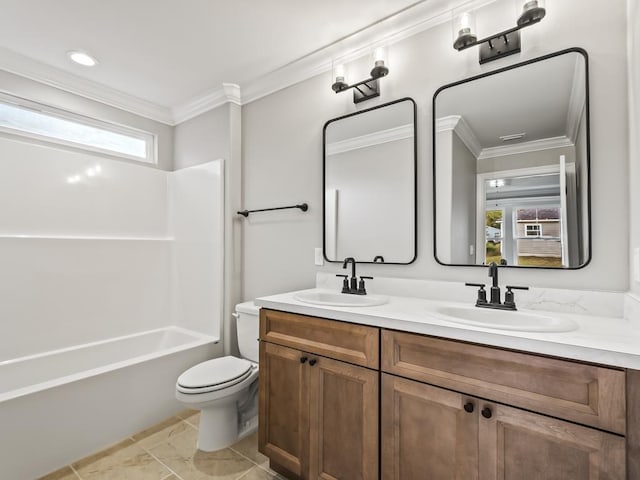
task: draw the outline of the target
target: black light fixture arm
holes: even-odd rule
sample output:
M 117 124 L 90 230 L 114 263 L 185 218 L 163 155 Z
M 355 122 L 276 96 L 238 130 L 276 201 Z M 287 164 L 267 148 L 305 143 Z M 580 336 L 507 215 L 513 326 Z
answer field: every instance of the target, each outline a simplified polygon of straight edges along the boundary
M 488 44 L 490 48 L 494 48 L 493 42 L 496 40 L 503 40 L 505 44 L 509 43 L 509 35 L 520 30 L 523 28 L 540 22 L 540 20 L 536 20 L 524 25 L 520 25 L 498 33 L 492 35 L 479 40 L 476 40 L 470 43 L 465 44 L 459 47 L 454 46 L 455 50 L 461 51 L 484 43 Z
M 236 213 L 245 217 L 245 218 L 249 216 L 249 214 L 257 212 L 272 211 L 276 210 L 291 209 L 297 208 L 304 212 L 308 211 L 308 204 L 306 203 L 291 206 L 277 207 L 261 209 L 249 210 L 245 210 L 239 211 Z

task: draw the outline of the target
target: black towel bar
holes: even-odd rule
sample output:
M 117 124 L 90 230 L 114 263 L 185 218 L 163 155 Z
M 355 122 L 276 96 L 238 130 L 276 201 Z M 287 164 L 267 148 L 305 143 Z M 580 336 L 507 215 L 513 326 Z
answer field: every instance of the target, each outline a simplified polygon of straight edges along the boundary
M 259 212 L 278 210 L 298 208 L 304 212 L 308 211 L 308 203 L 303 203 L 297 205 L 281 207 L 267 208 L 263 209 L 247 210 L 238 211 L 237 214 L 247 217 L 252 213 Z

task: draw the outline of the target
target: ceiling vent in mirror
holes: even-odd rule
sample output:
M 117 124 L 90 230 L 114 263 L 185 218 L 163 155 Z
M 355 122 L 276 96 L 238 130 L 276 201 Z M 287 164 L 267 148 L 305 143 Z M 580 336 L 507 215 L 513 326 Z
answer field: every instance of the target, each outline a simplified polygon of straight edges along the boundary
M 543 19 L 546 13 L 544 0 L 515 0 L 522 11 L 516 22 L 516 26 L 506 30 L 478 40 L 476 34 L 474 13 L 469 11 L 462 11 L 454 12 L 454 39 L 453 48 L 459 51 L 478 45 L 480 46 L 479 53 L 479 63 L 481 64 L 521 52 L 521 43 L 519 30 L 537 23 Z
M 334 66 L 334 75 L 335 81 L 331 87 L 334 92 L 340 93 L 353 88 L 353 95 L 354 103 L 359 103 L 366 100 L 380 96 L 379 79 L 389 74 L 389 68 L 385 65 L 386 55 L 386 50 L 381 47 L 375 49 L 373 56 L 374 66 L 370 73 L 370 78 L 350 85 L 347 83 L 345 69 L 344 65 L 338 64 Z
M 498 137 L 501 141 L 506 142 L 510 141 L 519 140 L 525 137 L 526 133 L 522 132 L 524 133 L 521 133 L 506 135 Z

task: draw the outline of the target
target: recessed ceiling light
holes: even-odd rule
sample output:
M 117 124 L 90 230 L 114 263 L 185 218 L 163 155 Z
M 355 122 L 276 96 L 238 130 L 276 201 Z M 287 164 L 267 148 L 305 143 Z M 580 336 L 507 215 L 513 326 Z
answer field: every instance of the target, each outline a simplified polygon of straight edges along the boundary
M 81 65 L 86 66 L 94 66 L 99 62 L 95 58 L 88 54 L 84 52 L 80 51 L 68 51 L 67 54 L 70 59 L 74 62 Z

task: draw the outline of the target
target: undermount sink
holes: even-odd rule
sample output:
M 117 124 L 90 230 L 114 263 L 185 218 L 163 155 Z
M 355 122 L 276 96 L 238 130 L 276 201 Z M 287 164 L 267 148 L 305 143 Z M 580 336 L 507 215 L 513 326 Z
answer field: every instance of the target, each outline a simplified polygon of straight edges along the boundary
M 299 292 L 298 294 L 294 295 L 294 299 L 302 302 L 317 305 L 345 307 L 362 307 L 382 305 L 388 302 L 388 298 L 377 295 L 359 295 L 345 294 L 333 292 L 321 291 L 312 291 Z
M 577 329 L 578 325 L 572 320 L 565 318 L 548 316 L 522 312 L 480 308 L 474 307 L 466 307 L 446 306 L 437 308 L 437 312 L 447 317 L 447 321 L 493 329 L 533 332 L 569 332 Z

